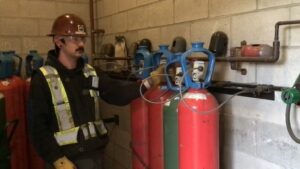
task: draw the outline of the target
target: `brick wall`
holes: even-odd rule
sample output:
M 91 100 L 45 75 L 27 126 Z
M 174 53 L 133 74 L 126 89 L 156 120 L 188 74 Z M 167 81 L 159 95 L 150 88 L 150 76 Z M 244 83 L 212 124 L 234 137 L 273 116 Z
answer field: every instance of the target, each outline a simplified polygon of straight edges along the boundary
M 212 33 L 216 31 L 224 31 L 229 35 L 230 47 L 239 45 L 240 41 L 245 40 L 249 43 L 266 43 L 271 45 L 274 37 L 274 26 L 277 21 L 300 19 L 300 0 L 295 0 L 166 0 L 97 0 L 97 26 L 106 30 L 102 43 L 114 42 L 114 35 L 125 35 L 129 44 L 143 38 L 149 38 L 156 50 L 161 43 L 170 43 L 175 36 L 184 36 L 189 42 L 196 41 L 204 41 L 207 47 Z M 277 92 L 275 101 L 269 101 L 240 97 L 236 97 L 221 110 L 222 152 L 222 169 L 300 169 L 300 146 L 294 143 L 288 135 L 285 125 L 285 106 L 280 99 L 281 93 Z M 230 65 L 226 63 L 218 63 L 215 74 L 213 79 L 250 83 L 263 83 L 281 86 L 291 86 L 299 73 L 300 33 L 299 25 L 289 27 L 282 27 L 280 31 L 280 38 L 282 47 L 280 59 L 276 64 L 249 64 L 243 63 L 242 67 L 247 69 L 248 73 L 245 77 L 238 72 L 230 70 Z M 112 138 L 107 150 L 106 163 L 107 169 L 127 169 L 131 168 L 129 160 L 131 154 L 129 146 L 130 136 L 129 107 L 116 107 L 104 103 L 103 108 L 107 116 L 117 112 L 121 117 L 121 125 L 112 129 Z M 299 129 L 300 117 L 293 115 L 293 122 Z M 218 95 L 219 102 L 229 96 L 223 95 Z M 300 112 L 299 108 L 293 112 Z
M 10 50 L 14 50 L 24 58 L 29 51 L 33 49 L 38 50 L 43 56 L 47 53 L 49 49 L 53 48 L 52 42 L 51 38 L 45 36 L 50 32 L 53 21 L 56 17 L 64 13 L 71 12 L 79 15 L 85 20 L 87 25 L 89 25 L 89 11 L 88 0 L 0 0 L 0 51 Z M 88 53 L 89 51 L 89 47 L 87 47 Z

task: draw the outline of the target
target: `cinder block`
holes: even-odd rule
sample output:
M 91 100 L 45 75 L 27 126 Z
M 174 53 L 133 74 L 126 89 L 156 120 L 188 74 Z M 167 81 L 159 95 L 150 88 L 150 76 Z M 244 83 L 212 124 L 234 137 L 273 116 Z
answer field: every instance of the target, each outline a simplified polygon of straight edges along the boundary
M 76 2 L 76 0 L 57 0 L 60 2 Z
M 258 138 L 257 143 L 257 152 L 258 157 L 259 157 L 266 160 L 280 165 L 284 167 L 289 168 L 295 169 L 300 167 L 300 161 L 299 163 L 300 153 L 300 148 L 299 144 L 294 143 L 291 139 L 287 132 L 285 125 L 283 126 L 270 123 L 262 122 L 264 121 L 259 121 L 257 128 L 257 134 Z
M 128 168 L 127 168 L 116 161 L 114 160 L 113 162 L 112 169 L 130 169 Z
M 281 9 L 278 9 L 253 13 L 246 14 L 232 17 L 232 26 L 231 30 L 232 34 L 232 42 L 233 46 L 240 46 L 240 41 L 245 40 L 250 44 L 253 43 L 267 44 L 272 45 L 274 37 L 274 26 L 277 21 L 285 20 L 289 20 L 289 9 L 285 8 Z M 282 26 L 280 34 L 281 45 L 288 45 L 288 30 Z
M 110 43 L 114 44 L 115 40 L 115 38 L 114 34 L 111 34 L 107 35 L 103 36 L 102 40 L 103 38 L 102 43 Z
M 300 44 L 300 34 L 299 36 L 300 30 L 299 25 L 293 25 L 295 26 L 290 26 L 291 35 L 290 38 L 291 36 L 290 45 L 293 46 L 299 46 Z M 300 16 L 300 6 L 295 6 L 297 7 L 292 7 L 291 10 L 291 20 L 298 20 Z M 300 0 L 299 1 L 300 3 Z
M 136 2 L 137 4 L 136 0 L 118 0 L 118 11 L 123 11 L 136 7 Z
M 0 16 L 3 17 L 8 17 L 13 16 L 11 17 L 16 17 L 20 16 L 20 8 L 18 4 L 18 1 L 5 0 L 4 2 L 3 0 L 1 1 L 0 10 Z
M 113 132 L 114 133 L 112 137 L 111 138 L 115 144 L 129 151 L 131 151 L 130 147 L 131 137 L 130 133 L 119 128 L 115 128 Z
M 104 155 L 104 161 L 103 159 L 104 168 L 107 169 L 114 169 L 113 166 L 113 159 L 112 158 L 107 156 L 108 155 Z
M 66 3 L 59 2 L 56 6 L 57 11 L 56 16 L 58 16 L 67 13 L 73 13 L 81 17 L 81 18 L 87 22 L 89 19 L 89 5 L 87 4 L 70 3 Z
M 200 0 L 194 1 L 196 0 L 175 0 L 175 9 L 174 13 L 175 23 L 186 21 L 189 21 L 198 19 L 207 18 L 208 16 L 208 0 Z
M 249 118 L 266 121 L 272 123 L 281 125 L 285 125 L 284 116 L 285 108 L 285 104 L 282 103 L 280 96 L 281 92 L 277 92 L 279 93 L 275 93 L 275 101 L 271 100 L 265 100 L 245 97 L 237 96 L 235 97 L 226 104 L 221 111 L 223 113 L 232 115 L 237 116 L 243 116 Z M 225 95 L 221 95 L 223 96 L 218 95 L 219 101 L 220 103 L 226 99 L 229 96 Z
M 45 36 L 51 32 L 53 22 L 55 21 L 53 20 L 49 20 L 43 19 L 42 21 L 42 19 L 38 21 L 39 29 L 39 35 L 44 36 Z
M 126 105 L 128 106 L 123 106 L 118 112 L 114 113 L 119 115 L 119 127 L 120 129 L 129 133 L 130 133 L 131 129 L 130 112 L 130 105 Z
M 187 46 L 190 46 L 190 24 L 188 23 L 184 23 L 186 24 L 178 24 L 170 26 L 162 27 L 161 30 L 161 44 L 167 44 L 171 47 L 172 46 L 172 42 L 174 38 L 180 36 L 186 39 L 187 43 Z M 188 47 L 187 48 L 188 50 Z
M 299 67 L 300 59 L 299 55 L 300 49 L 299 47 L 288 47 L 284 48 L 281 48 L 280 53 L 281 53 L 279 61 L 279 63 L 275 64 L 268 65 L 260 64 L 257 67 L 257 75 L 258 83 L 273 84 L 279 86 L 292 86 L 294 82 L 299 74 L 299 70 L 298 72 Z M 287 74 L 289 78 L 285 78 L 287 77 Z
M 85 49 L 85 53 L 89 56 L 91 56 L 91 39 L 89 36 L 86 40 Z M 88 58 L 90 59 L 92 58 Z M 92 60 L 88 60 L 90 61 Z M 92 62 L 88 62 L 90 63 Z
M 290 4 L 292 3 L 292 0 L 275 0 L 277 1 L 271 0 L 258 0 L 258 8 L 261 9 L 270 7 L 279 6 Z
M 256 0 L 211 0 L 209 4 L 209 15 L 210 17 L 221 16 L 231 14 L 246 12 L 250 11 L 254 11 L 256 8 Z
M 201 41 L 205 43 L 205 47 L 208 48 L 212 34 L 217 31 L 221 31 L 227 34 L 228 38 L 229 38 L 229 42 L 231 41 L 230 22 L 230 18 L 221 18 L 223 19 L 206 20 L 192 23 L 191 26 L 191 41 Z M 227 46 L 230 46 L 230 42 L 229 45 Z
M 115 14 L 117 11 L 117 7 L 118 9 L 117 4 L 117 0 L 103 0 L 103 9 L 102 7 L 103 11 L 103 15 L 105 16 Z
M 128 47 L 129 48 L 131 44 L 138 41 L 138 32 L 136 31 L 132 31 L 124 33 L 124 35 L 126 38 L 126 40 Z
M 38 20 L 26 19 L 20 19 L 6 18 L 2 18 L 1 20 L 0 18 L 0 23 L 6 26 L 1 26 L 0 29 L 0 34 L 3 35 L 15 35 L 30 36 L 39 35 Z
M 256 123 L 255 119 L 228 115 L 224 115 L 220 117 L 222 122 L 221 127 L 221 137 L 222 143 L 221 141 L 221 146 L 229 147 L 232 149 L 241 151 L 252 155 L 255 156 L 256 152 Z
M 17 52 L 19 55 L 22 51 L 21 50 L 22 46 L 22 42 L 20 38 L 18 37 L 4 37 L 0 36 L 0 47 L 1 51 L 13 50 Z
M 122 12 L 124 13 L 119 13 L 115 15 L 112 16 L 112 32 L 115 33 L 122 32 L 126 32 L 127 30 L 127 12 Z
M 104 1 L 98 1 L 94 4 L 97 4 L 94 6 L 96 6 L 95 10 L 96 14 L 96 18 L 100 18 L 104 16 L 104 11 L 103 7 L 104 5 Z
M 223 153 L 222 154 L 222 165 L 221 165 L 223 169 L 242 169 L 240 168 L 247 169 L 286 169 L 281 166 L 275 164 L 256 157 L 239 151 L 228 149 L 230 148 L 225 148 Z
M 147 29 L 139 31 L 138 32 L 138 39 L 141 40 L 145 38 L 149 39 L 151 41 L 152 45 L 152 50 L 157 50 L 158 48 L 159 43 L 160 45 L 160 30 L 159 28 L 155 28 L 153 29 Z
M 105 148 L 105 152 L 104 150 L 105 156 L 107 156 L 109 158 L 114 159 L 114 154 L 115 144 L 111 141 L 110 141 Z
M 20 8 L 20 14 L 22 17 L 41 18 L 55 18 L 57 10 L 56 12 L 56 8 L 55 3 L 54 1 L 21 1 L 19 2 Z
M 134 30 L 147 27 L 149 15 L 149 9 L 145 7 L 140 7 L 142 8 L 138 8 L 128 11 L 128 15 L 127 19 L 128 23 L 127 22 L 128 28 L 128 30 Z
M 131 165 L 131 151 L 127 151 L 129 150 L 123 148 L 123 147 L 116 146 L 115 149 L 115 161 L 125 168 L 125 169 L 129 169 L 129 168 Z
M 54 48 L 54 46 L 50 37 L 31 37 L 27 38 L 23 38 L 22 43 L 23 47 L 22 48 L 22 53 L 28 53 L 30 49 L 31 50 L 38 50 L 39 53 L 47 53 L 49 50 Z
M 74 0 L 75 2 L 84 3 L 89 3 L 89 1 L 87 0 Z M 96 2 L 95 0 L 93 1 Z
M 148 8 L 149 12 L 148 17 L 148 27 L 159 26 L 163 25 L 172 24 L 173 22 L 173 15 L 174 17 L 173 10 L 173 1 L 171 0 L 164 0 L 166 1 L 161 1 L 152 5 L 151 4 Z
M 151 3 L 158 1 L 160 0 L 137 0 L 137 5 L 143 5 Z
M 113 32 L 112 27 L 112 18 L 110 15 L 109 17 L 105 17 L 100 19 L 98 19 L 98 27 L 96 28 L 100 29 L 104 29 L 105 30 L 105 34 L 109 34 Z

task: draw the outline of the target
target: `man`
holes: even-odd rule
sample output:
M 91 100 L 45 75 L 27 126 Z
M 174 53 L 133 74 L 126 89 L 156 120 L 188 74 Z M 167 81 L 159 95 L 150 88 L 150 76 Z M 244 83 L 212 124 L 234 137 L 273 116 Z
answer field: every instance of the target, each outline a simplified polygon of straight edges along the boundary
M 109 103 L 117 105 L 125 105 L 135 98 L 139 97 L 139 84 L 132 82 L 125 82 L 112 79 L 101 71 L 96 71 L 92 66 L 85 64 L 82 58 L 87 35 L 86 26 L 82 20 L 77 16 L 73 14 L 64 14 L 56 19 L 53 25 L 51 35 L 56 49 L 48 51 L 48 57 L 45 65 L 33 75 L 30 88 L 29 107 L 30 110 L 29 121 L 31 139 L 35 148 L 39 154 L 46 162 L 49 169 L 101 169 L 101 161 L 102 151 L 108 140 L 107 135 L 107 131 L 99 115 L 98 100 L 99 94 L 102 99 Z

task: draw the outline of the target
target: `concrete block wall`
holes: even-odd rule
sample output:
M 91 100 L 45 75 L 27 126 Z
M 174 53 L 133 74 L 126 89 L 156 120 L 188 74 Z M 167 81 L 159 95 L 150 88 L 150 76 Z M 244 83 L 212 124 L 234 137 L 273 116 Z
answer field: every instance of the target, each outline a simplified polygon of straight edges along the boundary
M 74 13 L 82 17 L 85 21 L 88 26 L 89 24 L 89 7 L 88 0 L 19 0 L 0 0 L 0 51 L 10 50 L 14 50 L 20 55 L 24 58 L 29 51 L 35 49 L 45 57 L 49 49 L 53 48 L 52 39 L 45 35 L 50 32 L 54 19 L 61 14 L 69 12 Z M 88 42 L 87 52 L 90 53 L 90 48 Z
M 249 43 L 265 43 L 271 45 L 274 37 L 274 26 L 277 21 L 300 19 L 300 0 L 295 0 L 166 0 L 97 0 L 97 27 L 105 29 L 106 33 L 102 38 L 102 43 L 114 43 L 114 35 L 125 35 L 129 44 L 147 37 L 151 40 L 155 49 L 162 43 L 171 44 L 172 39 L 176 36 L 184 36 L 188 42 L 197 41 L 204 41 L 207 48 L 211 35 L 216 31 L 224 31 L 229 37 L 229 47 L 239 46 L 240 41 L 245 40 Z M 292 141 L 287 132 L 285 124 L 285 106 L 279 97 L 281 93 L 277 91 L 275 101 L 271 101 L 240 97 L 235 97 L 220 111 L 221 121 L 221 169 L 300 169 L 300 146 Z M 249 83 L 260 83 L 282 86 L 291 86 L 300 72 L 300 54 L 300 26 L 286 26 L 280 28 L 281 52 L 280 60 L 274 64 L 265 64 L 243 63 L 242 67 L 248 70 L 246 77 L 239 72 L 230 69 L 230 65 L 226 63 L 218 63 L 215 74 L 213 79 Z M 121 125 L 114 128 L 110 144 L 107 149 L 106 162 L 107 169 L 127 169 L 131 168 L 129 161 L 131 153 L 129 146 L 130 136 L 130 124 L 129 107 L 118 107 L 104 104 L 103 109 L 107 116 L 116 113 L 121 115 Z M 299 115 L 292 115 L 292 122 L 299 129 L 300 119 Z M 219 102 L 223 101 L 228 95 L 217 95 Z M 295 114 L 300 112 L 300 108 L 293 108 Z M 296 133 L 300 136 L 300 132 Z

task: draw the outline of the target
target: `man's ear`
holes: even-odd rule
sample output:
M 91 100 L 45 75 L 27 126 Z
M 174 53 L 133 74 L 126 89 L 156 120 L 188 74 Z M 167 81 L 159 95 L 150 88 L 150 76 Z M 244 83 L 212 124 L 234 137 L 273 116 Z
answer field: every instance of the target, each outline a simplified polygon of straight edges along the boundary
M 60 48 L 62 47 L 64 43 L 63 39 L 56 37 L 54 37 L 53 40 L 54 44 Z

